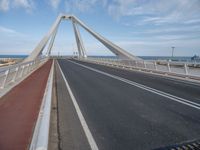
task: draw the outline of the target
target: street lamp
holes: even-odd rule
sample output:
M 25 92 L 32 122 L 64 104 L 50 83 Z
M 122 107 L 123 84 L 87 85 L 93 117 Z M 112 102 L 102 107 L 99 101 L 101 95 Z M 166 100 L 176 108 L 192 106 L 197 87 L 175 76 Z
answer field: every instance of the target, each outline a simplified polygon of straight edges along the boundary
M 174 55 L 174 51 L 175 47 L 174 46 L 170 47 L 172 48 L 172 59 Z

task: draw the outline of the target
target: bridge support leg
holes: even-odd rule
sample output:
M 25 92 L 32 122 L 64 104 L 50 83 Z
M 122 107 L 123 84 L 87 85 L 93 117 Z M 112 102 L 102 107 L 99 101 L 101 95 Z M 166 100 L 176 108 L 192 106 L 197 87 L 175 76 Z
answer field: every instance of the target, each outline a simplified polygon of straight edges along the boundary
M 99 34 L 95 32 L 87 26 L 81 21 L 79 19 L 72 15 L 68 15 L 60 14 L 50 29 L 47 33 L 38 44 L 32 52 L 24 61 L 25 62 L 32 61 L 34 60 L 41 55 L 49 40 L 51 39 L 50 44 L 48 48 L 47 54 L 48 56 L 51 52 L 52 47 L 55 39 L 56 33 L 60 23 L 63 19 L 72 21 L 73 26 L 78 49 L 80 57 L 87 57 L 85 49 L 83 45 L 83 41 L 82 41 L 80 33 L 78 29 L 78 25 L 82 27 L 84 29 L 99 41 L 105 46 L 112 52 L 121 59 L 142 60 L 141 59 L 141 58 L 135 56 L 126 51 L 110 41 Z
M 49 56 L 51 52 L 55 39 L 57 31 L 57 27 L 55 30 L 56 31 L 54 31 L 50 41 L 48 49 L 46 54 L 48 55 L 46 56 Z
M 34 60 L 41 54 L 49 40 L 52 35 L 57 29 L 63 17 L 63 16 L 61 13 L 57 18 L 56 20 L 49 31 L 42 39 L 35 48 L 32 52 L 24 61 L 25 62 L 32 61 Z
M 72 16 L 68 19 L 70 19 L 77 24 L 78 24 L 82 27 L 89 33 L 99 41 L 105 46 L 112 52 L 117 56 L 122 59 L 127 59 L 138 60 L 142 60 L 138 57 L 134 56 L 121 48 L 105 38 L 99 34 L 93 31 L 81 21 L 77 18 L 74 16 Z
M 83 43 L 80 33 L 76 24 L 73 20 L 72 22 L 74 31 L 77 45 L 80 58 L 81 57 L 86 58 L 87 57 Z

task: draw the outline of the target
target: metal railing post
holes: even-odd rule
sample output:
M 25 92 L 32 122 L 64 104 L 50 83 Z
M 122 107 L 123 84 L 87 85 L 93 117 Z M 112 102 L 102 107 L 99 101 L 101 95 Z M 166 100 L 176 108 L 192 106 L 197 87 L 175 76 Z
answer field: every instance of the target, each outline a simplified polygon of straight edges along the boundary
M 169 62 L 167 63 L 168 71 L 169 72 L 171 72 L 171 70 Z
M 157 62 L 155 60 L 154 64 L 156 72 L 157 70 Z
M 186 63 L 184 65 L 185 74 L 188 75 L 188 67 Z
M 25 76 L 28 72 L 30 64 L 28 64 L 26 65 L 27 69 L 25 71 Z
M 128 60 L 128 66 L 131 67 L 131 60 Z
M 24 74 L 25 76 L 28 72 L 29 64 L 27 64 L 26 67 Z
M 33 64 L 32 70 L 35 69 L 36 63 L 34 59 Z
M 136 67 L 135 65 L 136 69 L 138 65 L 137 59 L 135 62 Z
M 33 70 L 34 62 L 32 62 L 30 67 L 29 71 L 32 71 Z
M 147 68 L 146 63 L 144 60 L 143 62 L 145 70 Z
M 8 79 L 8 74 L 9 76 L 10 69 L 8 69 L 5 73 L 5 77 L 2 84 L 1 89 L 3 89 L 5 87 L 7 79 Z
M 30 72 L 32 64 L 32 61 L 29 65 L 28 70 L 28 74 Z
M 117 67 L 120 67 L 120 60 L 117 60 Z
M 23 64 L 21 73 L 20 75 L 20 79 L 23 75 L 25 66 Z
M 18 66 L 15 70 L 16 72 L 12 80 L 12 82 L 15 82 L 16 79 L 18 74 L 19 68 Z

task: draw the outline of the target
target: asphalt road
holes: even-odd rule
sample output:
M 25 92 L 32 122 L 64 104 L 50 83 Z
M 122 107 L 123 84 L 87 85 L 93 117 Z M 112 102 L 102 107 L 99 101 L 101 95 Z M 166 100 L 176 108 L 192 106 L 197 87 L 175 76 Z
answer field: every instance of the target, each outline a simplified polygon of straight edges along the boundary
M 153 149 L 169 145 L 173 145 L 179 143 L 196 140 L 200 139 L 200 109 L 195 108 L 173 100 L 169 98 L 121 81 L 71 62 L 67 60 L 58 60 L 60 66 L 68 82 L 90 130 L 97 145 L 100 150 L 112 150 L 147 149 Z M 131 72 L 118 69 L 113 69 L 108 67 L 86 63 L 78 62 L 79 64 L 83 64 L 97 69 L 141 84 L 170 94 L 200 104 L 200 86 L 186 82 L 178 81 L 152 75 L 148 75 L 140 72 Z M 69 121 L 74 120 L 74 128 L 70 130 L 71 135 L 76 130 L 75 125 L 78 129 L 77 137 L 82 136 L 77 142 L 82 144 L 87 150 L 88 144 L 81 128 L 80 122 L 78 120 L 74 110 L 71 117 L 70 114 L 71 111 L 67 113 L 68 118 L 62 113 L 58 114 L 60 115 L 59 124 L 64 124 L 60 128 L 60 133 L 65 130 L 69 130 Z M 58 106 L 59 111 L 74 109 L 70 101 L 70 97 L 60 96 L 59 101 L 62 102 L 67 101 L 71 104 L 62 103 L 62 108 Z M 61 136 L 62 143 L 67 143 L 67 140 L 63 140 Z M 67 91 L 63 84 L 63 91 Z M 69 136 L 66 131 L 64 136 Z M 58 92 L 58 96 L 64 92 Z M 62 118 L 66 118 L 65 122 Z M 58 79 L 61 80 L 61 75 Z
M 57 115 L 58 121 L 58 135 L 59 145 L 58 143 L 59 150 L 86 150 L 90 149 L 90 147 L 87 141 L 87 139 L 85 135 L 79 120 L 75 109 L 72 102 L 68 91 L 57 64 L 56 63 L 55 71 L 56 71 L 55 75 L 56 81 L 56 89 L 58 113 Z

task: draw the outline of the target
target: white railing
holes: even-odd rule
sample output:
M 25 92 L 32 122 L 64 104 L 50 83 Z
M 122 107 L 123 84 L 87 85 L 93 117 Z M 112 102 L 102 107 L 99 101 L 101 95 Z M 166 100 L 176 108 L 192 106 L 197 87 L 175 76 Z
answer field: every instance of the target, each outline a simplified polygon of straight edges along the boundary
M 21 79 L 34 70 L 47 61 L 47 58 L 42 58 L 37 60 L 24 63 L 21 63 L 5 67 L 0 68 L 0 91 L 7 87 L 13 83 Z
M 95 63 L 101 64 L 118 67 L 126 69 L 135 69 L 139 70 L 152 72 L 166 74 L 178 76 L 182 77 L 186 77 L 196 79 L 200 79 L 200 63 L 175 62 L 163 61 L 154 61 L 138 60 L 134 60 L 116 59 L 101 58 L 97 58 L 87 57 L 89 58 L 80 59 L 84 61 L 89 61 Z
M 43 98 L 42 103 L 40 107 L 40 111 L 38 117 L 34 131 L 31 143 L 29 150 L 46 150 L 48 149 L 49 133 L 50 122 L 51 104 L 52 96 L 53 80 L 54 66 L 54 62 L 53 62 L 50 73 L 48 79 L 45 91 Z

